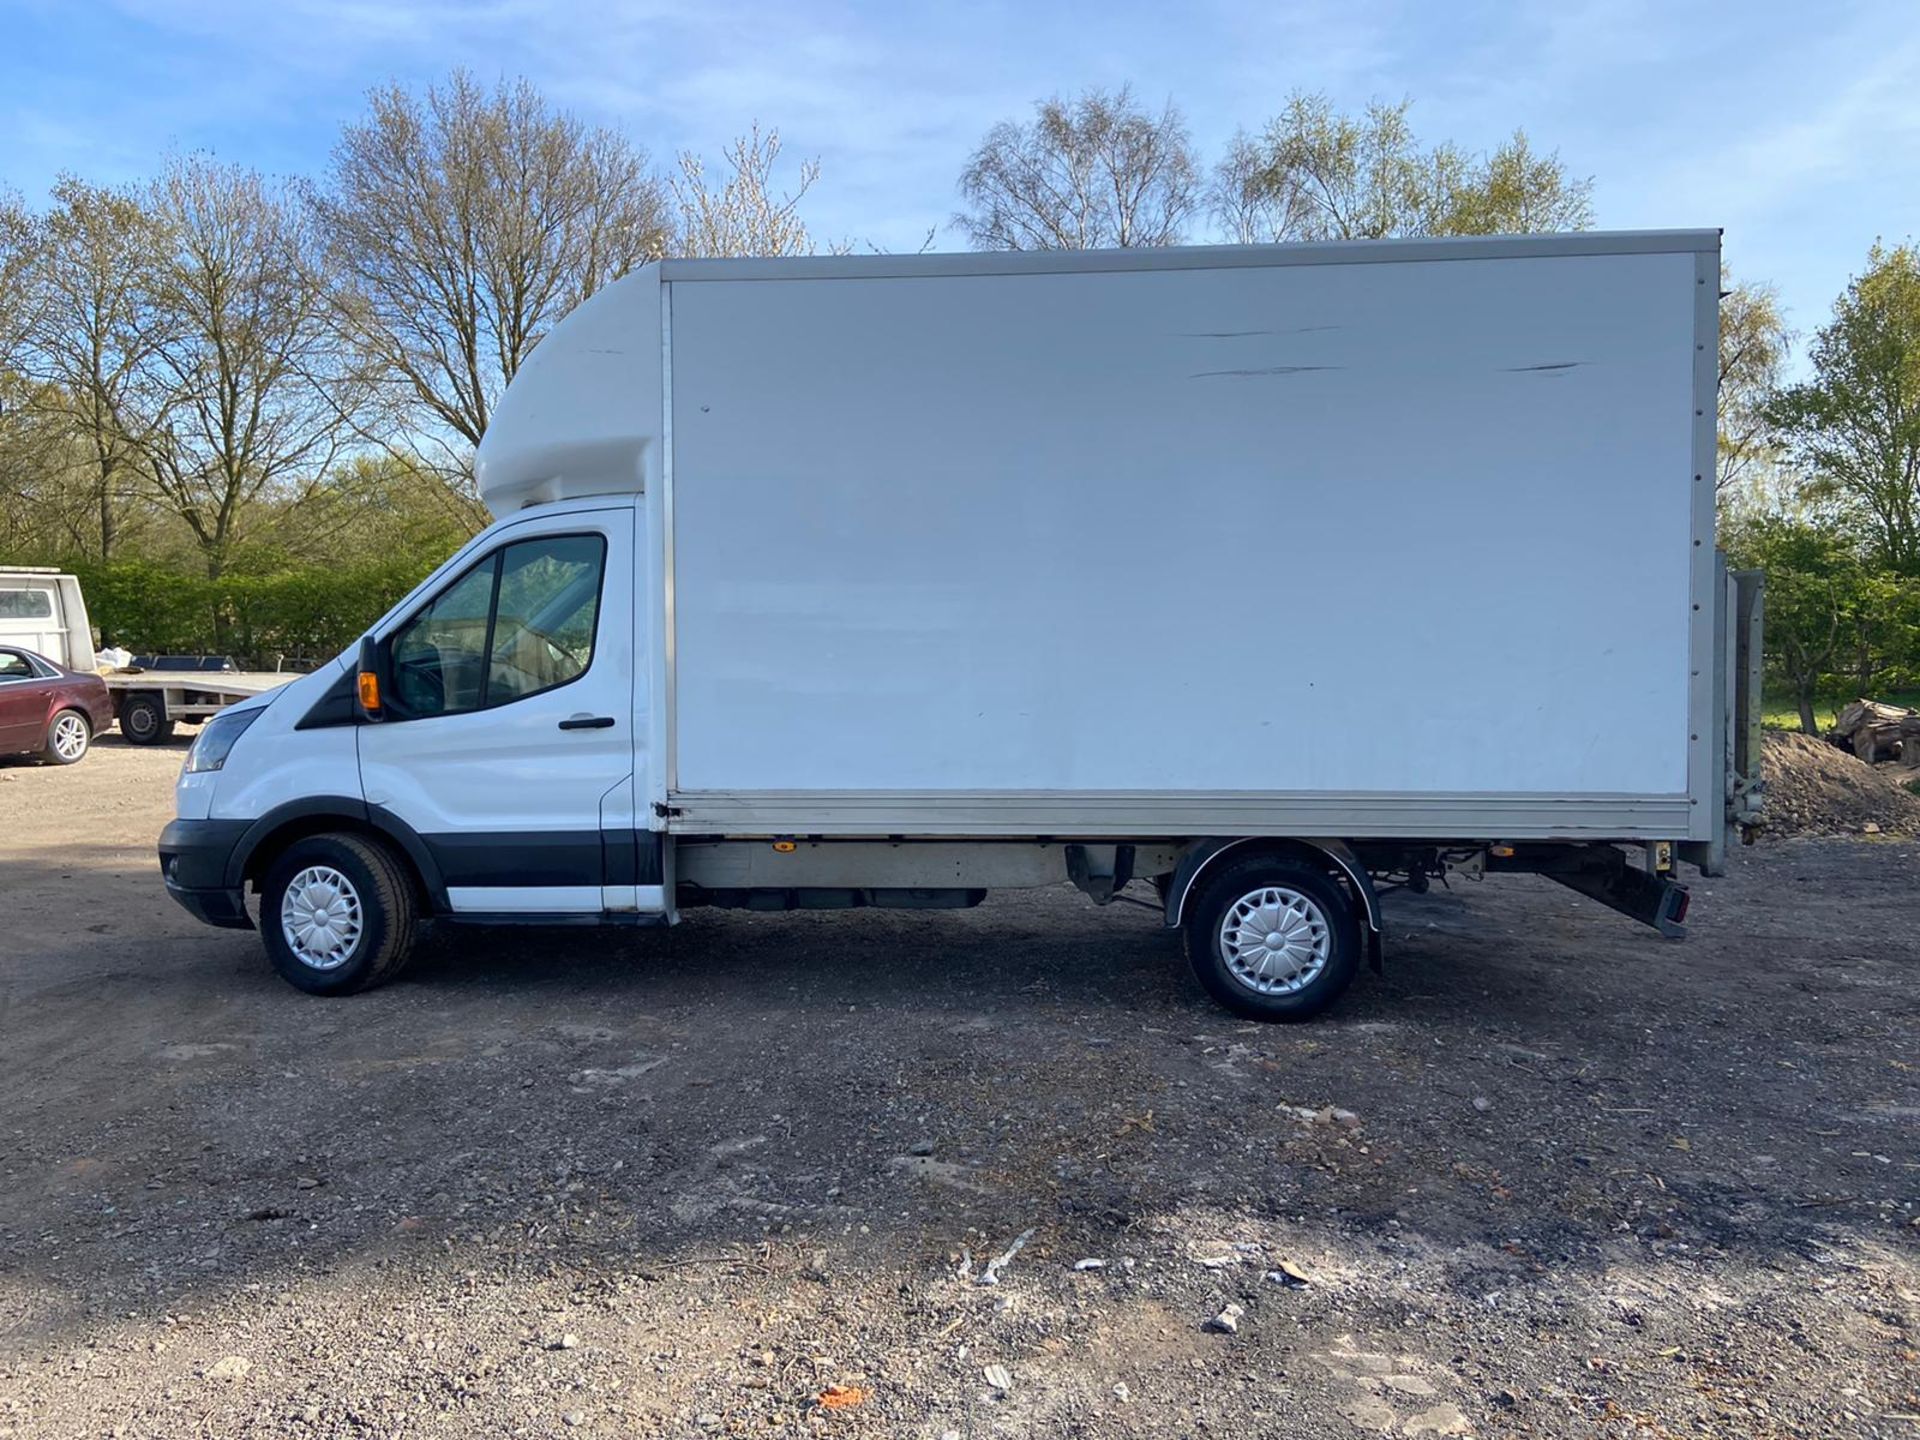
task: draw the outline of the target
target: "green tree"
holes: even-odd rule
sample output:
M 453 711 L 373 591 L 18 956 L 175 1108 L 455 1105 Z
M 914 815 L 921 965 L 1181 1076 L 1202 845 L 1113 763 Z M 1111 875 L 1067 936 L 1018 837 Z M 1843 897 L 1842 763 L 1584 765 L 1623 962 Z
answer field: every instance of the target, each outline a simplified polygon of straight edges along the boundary
M 0 370 L 0 558 L 87 553 L 97 549 L 99 534 L 98 500 L 91 481 L 91 457 L 65 416 L 66 403 L 19 374 Z
M 1544 154 L 1534 150 L 1525 131 L 1517 128 L 1505 142 L 1489 154 L 1468 164 L 1465 183 L 1452 191 L 1443 234 L 1507 234 L 1565 232 L 1592 228 L 1591 178 L 1571 177 L 1555 151 Z
M 1904 577 L 1888 570 L 1864 567 L 1851 609 L 1852 623 L 1847 667 L 1841 678 L 1847 696 L 1871 698 L 1879 687 L 1904 688 L 1916 682 L 1915 666 L 1920 657 L 1920 588 Z
M 363 451 L 336 465 L 318 485 L 303 493 L 297 504 L 279 504 L 257 529 L 271 535 L 253 542 L 269 569 L 278 569 L 313 563 L 338 568 L 364 563 L 371 557 L 429 568 L 443 560 L 479 529 L 464 508 L 447 505 L 447 491 L 436 475 L 395 455 Z
M 1448 141 L 1428 149 L 1417 139 L 1409 119 L 1411 102 L 1371 103 L 1358 116 L 1338 111 L 1326 94 L 1297 91 L 1258 137 L 1237 134 L 1214 174 L 1209 203 L 1217 219 L 1233 240 L 1246 243 L 1581 230 L 1592 225 L 1591 180 L 1571 175 L 1555 153 L 1538 153 L 1521 130 L 1490 154 L 1476 155 Z
M 1739 488 L 1756 480 L 1770 465 L 1776 454 L 1766 410 L 1788 351 L 1790 336 L 1779 309 L 1777 292 L 1772 285 L 1733 282 L 1723 267 L 1721 285 L 1718 385 L 1719 421 L 1716 493 L 1726 500 Z
M 1832 524 L 1776 515 L 1750 518 L 1730 527 L 1725 539 L 1730 555 L 1742 566 L 1763 570 L 1766 578 L 1766 663 L 1776 680 L 1793 696 L 1804 733 L 1818 733 L 1815 705 L 1849 663 L 1857 659 L 1857 645 L 1871 596 L 1870 576 L 1850 538 Z
M 1920 255 L 1911 244 L 1891 249 L 1875 244 L 1865 269 L 1836 301 L 1833 320 L 1816 335 L 1811 351 L 1813 378 L 1777 392 L 1764 408 L 1765 419 L 1778 429 L 1813 498 L 1834 498 L 1859 526 L 1874 556 L 1901 575 L 1920 576 Z

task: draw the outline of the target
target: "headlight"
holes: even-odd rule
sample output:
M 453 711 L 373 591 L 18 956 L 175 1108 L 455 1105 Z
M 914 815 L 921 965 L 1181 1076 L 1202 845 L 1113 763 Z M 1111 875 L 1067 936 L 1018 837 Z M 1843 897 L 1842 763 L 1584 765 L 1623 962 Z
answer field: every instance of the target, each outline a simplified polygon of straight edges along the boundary
M 265 706 L 257 706 L 244 710 L 218 713 L 206 723 L 189 751 L 185 764 L 185 773 L 196 773 L 220 770 L 235 743 L 264 711 Z

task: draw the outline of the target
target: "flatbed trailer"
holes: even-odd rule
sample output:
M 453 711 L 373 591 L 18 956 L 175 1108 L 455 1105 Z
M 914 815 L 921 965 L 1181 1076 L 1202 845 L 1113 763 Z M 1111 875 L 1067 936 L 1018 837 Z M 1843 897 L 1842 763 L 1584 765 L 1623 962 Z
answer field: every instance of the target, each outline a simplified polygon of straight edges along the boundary
M 233 703 L 273 690 L 299 677 L 296 673 L 226 671 L 214 672 L 126 668 L 101 673 L 113 697 L 117 724 L 123 737 L 133 745 L 159 744 L 171 737 L 178 722 L 197 724 Z

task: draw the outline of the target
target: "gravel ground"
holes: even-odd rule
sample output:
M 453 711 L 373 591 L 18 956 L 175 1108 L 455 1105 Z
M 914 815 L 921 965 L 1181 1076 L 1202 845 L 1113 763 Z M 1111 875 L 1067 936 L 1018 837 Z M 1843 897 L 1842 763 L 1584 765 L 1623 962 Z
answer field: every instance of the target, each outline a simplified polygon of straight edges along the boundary
M 701 913 L 669 933 L 442 929 L 399 984 L 349 1001 L 311 1000 L 271 976 L 252 935 L 202 929 L 164 898 L 151 851 L 181 754 L 105 744 L 75 770 L 0 764 L 0 1432 L 23 1436 L 1196 1436 L 1920 1436 L 1920 1017 L 1915 845 L 1897 841 L 1787 841 L 1741 853 L 1731 877 L 1697 885 L 1692 938 L 1672 945 L 1546 882 L 1521 877 L 1390 901 L 1389 966 L 1317 1025 L 1246 1026 L 1207 1003 L 1149 912 L 1058 893 L 998 896 L 971 913 L 778 916 Z

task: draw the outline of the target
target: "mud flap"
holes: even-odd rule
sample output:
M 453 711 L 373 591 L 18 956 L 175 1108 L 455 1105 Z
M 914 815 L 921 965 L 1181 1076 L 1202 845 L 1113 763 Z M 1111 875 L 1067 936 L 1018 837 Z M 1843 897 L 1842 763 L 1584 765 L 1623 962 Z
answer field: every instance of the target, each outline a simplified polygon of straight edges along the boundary
M 1098 905 L 1107 905 L 1132 879 L 1136 849 L 1127 843 L 1109 847 L 1072 844 L 1065 847 L 1065 861 L 1069 880 Z

